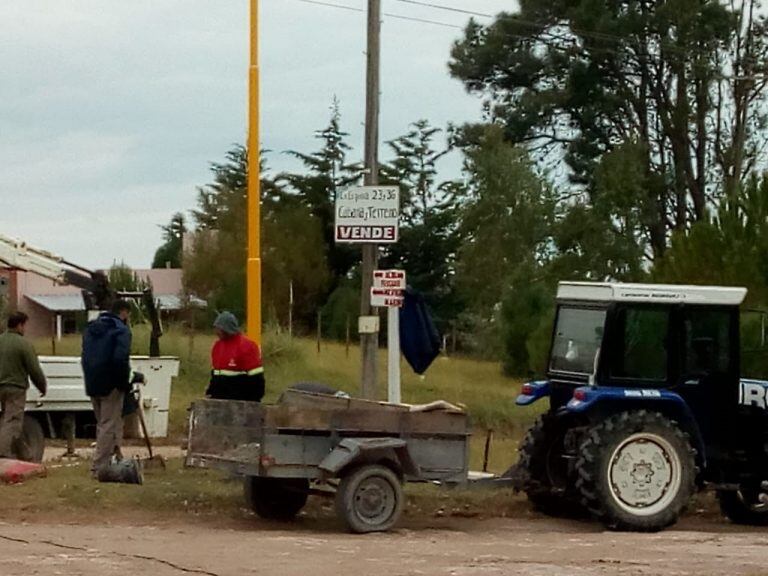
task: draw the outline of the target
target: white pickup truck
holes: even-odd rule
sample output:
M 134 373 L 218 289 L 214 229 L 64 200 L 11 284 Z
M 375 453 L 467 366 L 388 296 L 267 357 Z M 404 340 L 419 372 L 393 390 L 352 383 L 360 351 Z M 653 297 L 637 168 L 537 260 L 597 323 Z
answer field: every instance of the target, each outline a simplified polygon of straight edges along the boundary
M 24 426 L 24 437 L 32 453 L 41 457 L 45 438 L 95 437 L 95 420 L 90 400 L 86 394 L 83 375 L 79 357 L 40 356 L 40 362 L 48 381 L 48 394 L 41 399 L 37 389 L 31 386 L 28 393 Z M 141 386 L 141 404 L 150 438 L 167 437 L 170 399 L 173 378 L 179 375 L 179 359 L 172 357 L 131 356 L 132 371 L 141 372 L 146 377 L 146 384 Z

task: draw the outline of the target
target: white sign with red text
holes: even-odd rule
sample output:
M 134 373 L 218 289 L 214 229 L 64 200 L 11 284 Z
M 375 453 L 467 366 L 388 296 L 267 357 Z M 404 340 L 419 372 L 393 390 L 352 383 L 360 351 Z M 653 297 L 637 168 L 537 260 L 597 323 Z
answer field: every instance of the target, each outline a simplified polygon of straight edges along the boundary
M 371 306 L 376 307 L 402 307 L 404 299 L 403 291 L 399 290 L 391 290 L 380 288 L 371 288 Z
M 373 282 L 371 290 L 371 305 L 375 307 L 402 307 L 404 298 L 404 291 L 406 287 L 406 275 L 404 271 L 398 270 L 375 270 L 373 276 Z
M 406 275 L 405 271 L 399 270 L 375 270 L 373 276 L 373 287 L 378 288 L 394 290 L 405 290 L 406 286 Z
M 399 200 L 399 188 L 395 186 L 365 186 L 339 191 L 336 198 L 335 209 L 335 242 L 340 243 L 373 243 L 378 244 L 395 243 L 398 239 L 400 207 Z

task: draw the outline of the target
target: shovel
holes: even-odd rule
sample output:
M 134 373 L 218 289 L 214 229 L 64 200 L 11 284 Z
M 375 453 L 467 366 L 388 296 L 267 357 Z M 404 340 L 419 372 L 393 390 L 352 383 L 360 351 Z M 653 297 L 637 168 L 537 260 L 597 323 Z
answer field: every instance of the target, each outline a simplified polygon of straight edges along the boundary
M 137 411 L 141 428 L 141 431 L 145 441 L 149 456 L 147 459 L 142 460 L 142 464 L 145 469 L 159 468 L 164 470 L 166 467 L 165 459 L 161 456 L 154 454 L 152 444 L 148 432 L 142 408 L 140 405 Z

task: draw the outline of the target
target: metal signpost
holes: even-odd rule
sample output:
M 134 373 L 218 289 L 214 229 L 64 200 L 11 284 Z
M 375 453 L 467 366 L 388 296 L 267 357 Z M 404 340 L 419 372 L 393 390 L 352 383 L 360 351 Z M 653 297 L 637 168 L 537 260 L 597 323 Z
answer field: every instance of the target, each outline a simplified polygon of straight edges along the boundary
M 403 293 L 406 287 L 406 273 L 401 270 L 376 270 L 373 275 L 373 286 L 371 290 L 371 306 L 388 307 L 388 401 L 392 403 L 401 403 L 400 347 L 399 316 L 399 310 L 403 303 L 404 298 Z

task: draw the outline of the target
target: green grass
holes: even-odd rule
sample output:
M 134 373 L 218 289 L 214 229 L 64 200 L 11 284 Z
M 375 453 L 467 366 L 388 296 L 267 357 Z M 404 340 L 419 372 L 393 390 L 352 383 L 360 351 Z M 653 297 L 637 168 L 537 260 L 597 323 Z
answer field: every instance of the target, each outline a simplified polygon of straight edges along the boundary
M 18 486 L 0 486 L 0 517 L 24 520 L 67 517 L 75 521 L 106 517 L 134 522 L 152 522 L 197 519 L 224 521 L 253 521 L 253 514 L 244 508 L 241 483 L 211 471 L 183 468 L 180 460 L 170 460 L 167 471 L 148 471 L 143 487 L 97 483 L 90 479 L 86 462 L 52 464 L 46 480 L 33 480 Z M 402 364 L 402 396 L 406 403 L 424 403 L 439 399 L 466 406 L 472 419 L 474 435 L 471 439 L 470 469 L 482 470 L 487 429 L 493 431 L 487 470 L 497 473 L 503 472 L 516 461 L 518 440 L 542 407 L 520 408 L 513 404 L 521 382 L 502 376 L 499 364 L 458 357 L 439 357 L 424 377 L 413 374 L 406 362 Z M 342 343 L 322 342 L 319 353 L 314 340 L 292 338 L 272 331 L 265 334 L 264 351 L 267 385 L 266 402 L 274 402 L 283 390 L 298 381 L 318 381 L 355 395 L 359 389 L 360 354 L 357 345 L 346 349 Z M 526 513 L 524 499 L 507 491 L 445 490 L 426 485 L 409 485 L 406 518 L 409 523 L 429 522 L 431 518 L 508 515 Z M 180 358 L 180 372 L 172 387 L 169 442 L 178 443 L 183 440 L 189 404 L 204 395 L 209 375 L 209 353 L 215 337 L 211 334 L 189 334 L 171 327 L 161 340 L 162 354 Z M 333 518 L 332 505 L 325 499 L 311 499 L 304 516 L 310 523 Z M 68 337 L 55 345 L 57 355 L 80 355 L 80 337 Z M 381 349 L 378 366 L 379 398 L 386 399 L 386 350 Z M 134 354 L 145 354 L 148 348 L 148 332 L 141 326 L 134 331 Z M 40 354 L 51 354 L 51 341 L 42 340 L 35 343 Z
M 402 361 L 402 398 L 406 403 L 424 403 L 439 399 L 466 406 L 476 430 L 494 429 L 500 436 L 519 437 L 540 411 L 541 407 L 522 408 L 515 406 L 514 401 L 520 386 L 520 381 L 502 376 L 499 364 L 458 357 L 439 357 L 424 376 L 415 375 L 406 363 Z M 275 401 L 283 390 L 298 381 L 313 381 L 322 382 L 353 394 L 359 391 L 360 353 L 358 346 L 351 346 L 348 352 L 343 344 L 324 341 L 318 354 L 315 341 L 307 339 L 291 339 L 285 333 L 266 332 L 264 340 L 264 351 L 267 387 L 266 402 Z M 177 356 L 181 360 L 179 377 L 173 383 L 170 419 L 170 434 L 174 442 L 183 437 L 187 409 L 190 403 L 204 394 L 210 370 L 209 353 L 215 337 L 211 334 L 188 334 L 171 327 L 160 341 L 163 355 Z M 79 337 L 69 337 L 56 344 L 59 355 L 80 355 L 80 341 Z M 378 369 L 379 399 L 386 399 L 386 350 L 382 349 L 379 355 Z M 145 329 L 139 325 L 134 334 L 134 353 L 147 353 L 148 337 Z M 51 341 L 38 341 L 36 345 L 40 353 L 50 353 Z

